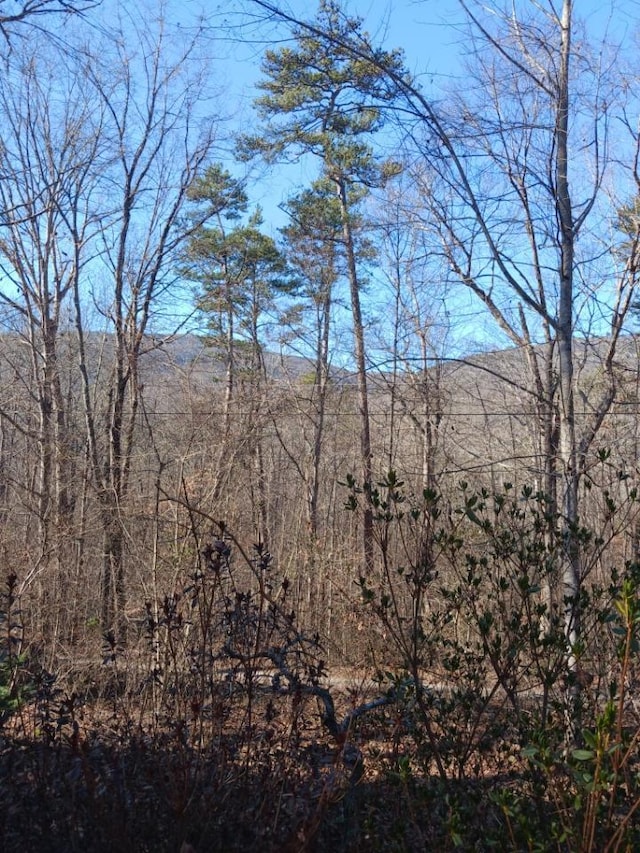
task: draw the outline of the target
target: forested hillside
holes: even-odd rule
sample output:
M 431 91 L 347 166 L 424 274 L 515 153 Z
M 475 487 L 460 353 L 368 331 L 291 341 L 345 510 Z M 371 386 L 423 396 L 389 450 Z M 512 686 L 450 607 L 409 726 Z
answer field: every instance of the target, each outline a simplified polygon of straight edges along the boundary
M 630 4 L 450 1 L 441 25 L 443 44 L 456 45 L 455 68 L 438 69 L 388 40 L 394 17 L 410 14 L 401 0 L 388 9 L 324 0 L 308 12 L 276 0 L 240 0 L 226 11 L 58 0 L 0 1 L 3 73 L 0 77 L 0 542 L 4 567 L 0 615 L 0 845 L 6 850 L 551 850 L 631 850 L 640 845 L 638 650 L 640 611 L 638 271 L 640 254 L 637 14 Z M 225 79 L 225 57 L 245 50 L 259 72 L 242 114 Z M 432 4 L 417 2 L 406 26 L 434 25 Z

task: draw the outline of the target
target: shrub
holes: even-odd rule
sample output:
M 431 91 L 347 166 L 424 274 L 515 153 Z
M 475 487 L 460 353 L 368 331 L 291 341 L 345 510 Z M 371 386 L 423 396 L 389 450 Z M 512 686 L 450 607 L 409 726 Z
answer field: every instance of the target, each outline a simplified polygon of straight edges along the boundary
M 23 633 L 17 596 L 18 580 L 16 573 L 9 573 L 5 581 L 5 588 L 0 595 L 0 724 L 5 724 L 9 718 L 21 708 L 31 693 L 30 684 L 26 668 L 26 656 L 22 653 Z

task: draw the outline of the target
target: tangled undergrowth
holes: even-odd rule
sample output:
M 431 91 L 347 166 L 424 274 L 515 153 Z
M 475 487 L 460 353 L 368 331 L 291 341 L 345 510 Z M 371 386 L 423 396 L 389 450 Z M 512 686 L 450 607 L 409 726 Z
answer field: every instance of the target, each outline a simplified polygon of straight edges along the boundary
M 637 686 L 640 566 L 629 563 L 604 584 L 584 583 L 582 641 L 576 668 L 568 668 L 561 602 L 544 595 L 558 553 L 549 536 L 549 514 L 540 495 L 465 495 L 461 510 L 441 522 L 437 496 L 428 493 L 408 511 L 399 482 L 391 476 L 368 496 L 376 509 L 382 569 L 378 577 L 358 579 L 360 605 L 386 641 L 373 647 L 364 670 L 327 670 L 321 638 L 301 631 L 289 602 L 289 587 L 262 546 L 250 558 L 228 532 L 203 544 L 194 569 L 180 589 L 148 603 L 140 636 L 122 648 L 112 633 L 104 637 L 103 661 L 91 676 L 57 677 L 43 670 L 23 641 L 15 574 L 6 579 L 0 673 L 0 843 L 5 851 L 323 851 L 505 850 L 614 851 L 640 848 L 640 716 L 634 692 Z M 606 547 L 606 539 L 581 531 L 581 547 L 587 558 Z M 404 531 L 393 547 L 393 529 Z

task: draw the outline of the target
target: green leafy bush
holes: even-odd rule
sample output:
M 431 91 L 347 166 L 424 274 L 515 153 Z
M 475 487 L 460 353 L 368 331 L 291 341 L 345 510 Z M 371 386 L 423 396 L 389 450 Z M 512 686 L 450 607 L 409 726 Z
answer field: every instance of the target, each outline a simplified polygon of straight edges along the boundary
M 637 489 L 625 488 L 618 502 L 608 489 L 593 489 L 592 500 L 602 498 L 608 511 L 601 531 L 578 525 L 569 532 L 582 564 L 579 600 L 568 600 L 564 594 L 562 569 L 567 541 L 560 514 L 546 495 L 526 487 L 518 492 L 508 483 L 496 494 L 461 483 L 456 503 L 430 490 L 412 496 L 394 471 L 374 486 L 361 487 L 350 477 L 347 508 L 355 512 L 364 499 L 374 507 L 379 571 L 359 578 L 361 597 L 387 643 L 379 681 L 394 689 L 403 708 L 402 729 L 396 740 L 393 772 L 425 779 L 436 773 L 449 799 L 448 831 L 443 823 L 441 842 L 477 850 L 472 809 L 489 810 L 481 849 L 627 850 L 640 846 L 640 716 L 635 694 L 638 682 L 640 603 L 640 565 L 628 561 L 620 571 L 610 565 L 614 542 L 626 533 L 614 523 L 637 512 Z M 567 629 L 567 612 L 580 614 L 576 632 Z M 490 792 L 478 781 L 493 779 Z

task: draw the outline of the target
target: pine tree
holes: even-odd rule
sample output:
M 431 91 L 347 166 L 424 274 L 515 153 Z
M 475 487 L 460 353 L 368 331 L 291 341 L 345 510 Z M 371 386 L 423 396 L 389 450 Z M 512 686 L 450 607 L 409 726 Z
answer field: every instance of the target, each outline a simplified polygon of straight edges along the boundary
M 369 189 L 381 185 L 398 170 L 395 163 L 375 157 L 370 140 L 384 124 L 383 105 L 394 97 L 387 89 L 386 77 L 373 63 L 355 58 L 340 47 L 355 33 L 361 32 L 361 20 L 344 15 L 336 0 L 322 0 L 317 17 L 317 29 L 293 28 L 295 46 L 266 51 L 262 68 L 265 77 L 258 86 L 265 93 L 255 102 L 263 123 L 262 134 L 241 140 L 247 154 L 260 154 L 268 161 L 312 155 L 320 159 L 322 177 L 332 185 L 339 205 L 342 240 L 350 291 L 359 404 L 361 477 L 365 493 L 372 480 L 372 459 L 364 320 L 361 305 L 362 272 L 356 247 L 356 222 L 359 205 Z M 373 512 L 367 501 L 364 508 L 363 529 L 363 561 L 365 570 L 370 573 L 374 566 L 373 531 Z M 400 54 L 387 54 L 386 61 L 400 68 Z
M 189 242 L 183 258 L 182 276 L 197 283 L 199 290 L 195 304 L 206 320 L 209 341 L 225 362 L 225 394 L 223 410 L 223 424 L 213 496 L 218 497 L 231 472 L 232 445 L 231 424 L 233 403 L 239 378 L 243 378 L 248 389 L 246 427 L 250 431 L 258 486 L 257 519 L 258 535 L 263 542 L 269 538 L 260 437 L 261 410 L 265 372 L 263 353 L 263 322 L 278 296 L 295 291 L 295 280 L 284 257 L 273 239 L 261 230 L 263 223 L 260 208 L 256 209 L 243 224 L 242 219 L 248 215 L 248 200 L 242 183 L 216 163 L 193 183 L 190 193 L 192 205 L 191 218 L 200 222 Z

